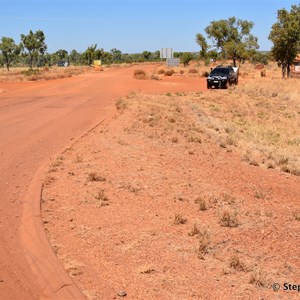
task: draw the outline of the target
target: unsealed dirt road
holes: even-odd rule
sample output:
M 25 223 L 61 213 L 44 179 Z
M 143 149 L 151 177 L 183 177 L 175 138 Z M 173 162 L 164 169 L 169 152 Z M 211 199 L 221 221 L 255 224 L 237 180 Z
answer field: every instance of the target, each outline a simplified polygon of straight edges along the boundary
M 83 74 L 77 77 L 54 81 L 42 82 L 14 83 L 0 83 L 0 236 L 0 299 L 31 299 L 42 298 L 54 299 L 79 298 L 81 294 L 56 259 L 46 239 L 43 231 L 39 213 L 39 196 L 41 184 L 40 180 L 44 170 L 52 158 L 73 139 L 78 137 L 105 118 L 114 110 L 113 100 L 132 91 L 158 92 L 195 91 L 204 90 L 205 79 L 172 77 L 159 81 L 147 80 L 143 81 L 132 79 L 134 67 L 127 68 L 111 69 L 104 72 Z M 144 66 L 149 71 L 159 66 Z

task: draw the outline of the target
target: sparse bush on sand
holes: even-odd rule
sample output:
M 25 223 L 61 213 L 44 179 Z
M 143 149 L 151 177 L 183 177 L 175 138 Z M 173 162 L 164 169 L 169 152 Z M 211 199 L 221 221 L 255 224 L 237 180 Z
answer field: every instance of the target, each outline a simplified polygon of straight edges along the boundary
M 164 75 L 167 76 L 171 76 L 176 72 L 172 69 L 168 69 L 170 70 L 165 71 Z
M 132 76 L 136 79 L 141 80 L 146 80 L 147 78 L 146 72 L 145 71 L 140 69 L 136 69 L 135 71 L 134 69 L 134 76 Z
M 115 105 L 117 109 L 117 110 L 122 112 L 123 110 L 127 108 L 127 101 L 125 99 L 121 98 L 120 98 L 115 101 Z
M 190 68 L 192 69 L 189 69 L 188 73 L 191 74 L 197 74 L 198 72 L 198 70 L 194 68 Z

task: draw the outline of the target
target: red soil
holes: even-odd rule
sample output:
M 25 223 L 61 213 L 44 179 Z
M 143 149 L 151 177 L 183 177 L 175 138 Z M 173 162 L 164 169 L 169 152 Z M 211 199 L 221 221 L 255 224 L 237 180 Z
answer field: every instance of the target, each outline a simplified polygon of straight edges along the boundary
M 182 91 L 195 91 L 204 90 L 205 83 L 204 79 L 170 77 L 160 81 L 138 81 L 132 78 L 134 67 L 121 69 L 112 69 L 105 72 L 90 73 L 67 79 L 43 82 L 13 83 L 0 83 L 0 193 L 1 197 L 0 206 L 0 258 L 1 263 L 0 280 L 0 291 L 1 299 L 27 299 L 46 298 L 57 299 L 76 298 L 80 294 L 71 280 L 64 272 L 48 244 L 41 226 L 39 211 L 39 193 L 41 186 L 41 177 L 48 162 L 71 140 L 78 137 L 105 118 L 110 115 L 114 108 L 112 104 L 114 99 L 127 94 L 131 91 L 143 91 L 153 93 L 160 93 Z M 149 72 L 154 66 L 143 67 Z

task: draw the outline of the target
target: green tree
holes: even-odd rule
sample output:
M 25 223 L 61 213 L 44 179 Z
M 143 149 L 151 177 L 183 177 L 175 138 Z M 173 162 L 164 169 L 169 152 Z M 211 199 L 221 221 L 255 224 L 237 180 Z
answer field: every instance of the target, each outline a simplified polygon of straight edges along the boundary
M 70 52 L 69 57 L 70 63 L 71 63 L 75 65 L 79 63 L 81 54 L 79 53 L 74 49 Z
M 174 58 L 181 58 L 183 54 L 183 52 L 174 52 L 173 54 Z
M 0 67 L 3 67 L 4 65 L 4 59 L 2 54 L 0 52 Z
M 149 58 L 150 58 L 152 53 L 149 51 L 144 51 L 143 50 L 142 55 L 145 60 L 149 60 Z
M 207 52 L 207 56 L 208 58 L 216 60 L 218 57 L 218 52 L 214 50 L 211 50 Z
M 228 19 L 224 19 L 217 21 L 212 21 L 209 26 L 205 28 L 205 32 L 207 33 L 208 37 L 212 39 L 215 47 L 221 51 L 225 59 L 228 58 L 232 59 L 235 67 L 236 65 L 236 61 L 241 60 L 247 58 L 252 54 L 259 48 L 256 37 L 251 34 L 251 30 L 255 24 L 249 21 L 238 19 L 232 17 Z
M 208 48 L 209 48 L 205 38 L 202 34 L 197 34 L 196 36 L 196 40 L 197 44 L 201 47 L 200 56 L 200 57 L 205 58 L 206 56 L 206 55 Z
M 92 44 L 94 45 L 89 46 L 86 50 L 82 55 L 84 61 L 87 65 L 91 65 L 95 57 L 96 47 L 97 49 L 97 44 Z
M 45 65 L 50 66 L 56 63 L 56 56 L 54 54 L 46 53 L 43 55 L 43 59 L 42 63 L 45 67 Z
M 104 54 L 104 49 L 100 48 L 102 49 L 97 49 L 94 54 L 94 59 L 100 60 L 100 58 L 101 60 Z
M 20 53 L 21 49 L 21 45 L 16 45 L 14 39 L 7 37 L 2 37 L 1 39 L 0 46 L 0 50 L 2 53 L 3 57 L 3 61 L 6 66 L 8 71 L 9 71 L 10 66 L 13 61 Z
M 185 66 L 187 66 L 189 63 L 193 58 L 193 57 L 192 53 L 188 52 L 184 52 L 181 57 L 181 59 L 180 57 L 181 61 L 184 65 Z
M 119 50 L 115 48 L 111 49 L 110 53 L 111 53 L 113 61 L 117 61 L 115 62 L 121 61 L 122 56 L 122 52 Z
M 43 32 L 44 31 L 39 30 L 34 33 L 33 33 L 31 29 L 28 35 L 21 34 L 21 40 L 24 47 L 27 51 L 29 56 L 29 65 L 32 69 L 34 61 L 35 62 L 37 62 L 39 55 L 43 55 L 46 51 L 47 50 L 47 46 L 45 43 L 45 36 Z
M 159 60 L 160 58 L 160 52 L 161 51 L 157 50 L 153 53 L 154 59 L 155 60 Z
M 63 49 L 60 49 L 54 53 L 58 58 L 59 60 L 63 60 L 68 58 L 68 51 L 67 51 Z
M 290 77 L 290 68 L 297 54 L 300 49 L 300 4 L 298 5 L 292 5 L 290 12 L 285 9 L 278 10 L 277 15 L 277 21 L 272 27 L 271 31 L 269 35 L 269 39 L 273 42 L 273 46 L 271 50 L 273 56 L 277 62 L 281 65 L 282 71 L 282 78 Z
M 266 65 L 268 64 L 270 57 L 270 53 L 268 52 L 257 52 L 256 54 L 252 56 L 251 61 L 251 63 L 256 64 L 258 63 Z
M 102 56 L 102 59 L 104 63 L 111 63 L 113 59 L 113 57 L 111 53 L 109 52 L 104 52 Z

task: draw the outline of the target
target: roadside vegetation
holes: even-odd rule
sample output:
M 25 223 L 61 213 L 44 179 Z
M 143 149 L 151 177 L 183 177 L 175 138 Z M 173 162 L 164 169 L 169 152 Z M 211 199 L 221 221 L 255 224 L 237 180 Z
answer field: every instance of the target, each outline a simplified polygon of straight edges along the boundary
M 300 82 L 297 78 L 286 81 L 281 80 L 279 68 L 273 63 L 264 68 L 266 76 L 261 76 L 261 72 L 249 64 L 242 65 L 240 69 L 240 77 L 241 83 L 237 86 L 231 87 L 228 91 L 218 90 L 213 90 L 209 93 L 198 93 L 191 95 L 183 93 L 169 94 L 170 98 L 185 102 L 195 117 L 196 124 L 201 127 L 208 137 L 221 147 L 230 151 L 239 151 L 242 160 L 252 165 L 272 169 L 276 169 L 299 176 L 300 172 L 300 138 L 300 105 L 299 101 L 300 95 Z M 193 65 L 192 69 L 196 69 L 198 73 L 182 75 L 178 72 L 178 76 L 205 76 L 205 66 Z
M 9 72 L 4 69 L 0 70 L 0 81 L 30 81 L 45 80 L 49 80 L 60 79 L 70 77 L 84 73 L 89 71 L 89 68 L 85 66 L 72 66 L 67 68 L 53 67 L 33 68 L 35 69 L 22 68 L 20 67 L 11 69 Z
M 242 160 L 252 165 L 270 169 L 274 169 L 300 176 L 300 138 L 300 80 L 292 79 L 283 82 L 280 77 L 280 72 L 276 65 L 265 68 L 267 76 L 262 78 L 259 71 L 252 66 L 246 64 L 241 67 L 240 84 L 227 90 L 213 90 L 208 93 L 177 93 L 173 94 L 168 93 L 163 97 L 177 103 L 184 103 L 194 117 L 195 127 L 216 144 L 228 151 L 234 151 L 240 153 Z M 181 129 L 177 129 L 176 140 L 178 144 L 183 136 L 196 141 L 197 130 L 186 133 L 188 125 L 183 122 L 178 123 L 177 118 L 173 116 L 174 121 Z M 191 70 L 198 70 L 196 74 L 188 72 L 184 75 L 180 74 L 180 69 L 174 72 L 173 76 L 203 76 L 205 72 L 205 66 L 193 66 Z M 148 124 L 162 123 L 166 117 L 154 114 Z M 169 135 L 176 134 L 170 131 Z M 162 73 L 160 69 L 157 73 Z

